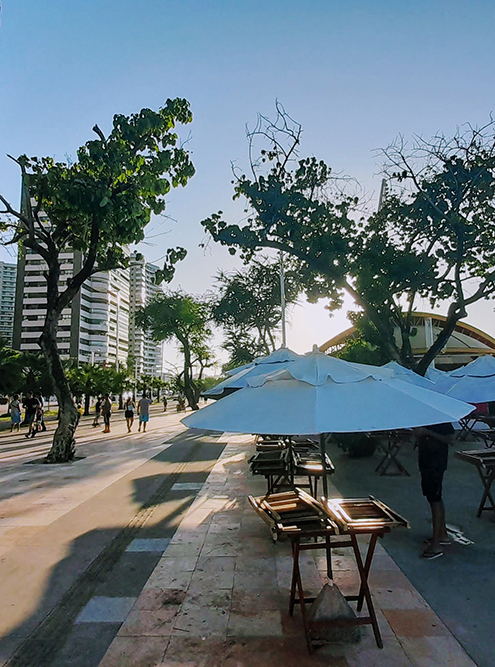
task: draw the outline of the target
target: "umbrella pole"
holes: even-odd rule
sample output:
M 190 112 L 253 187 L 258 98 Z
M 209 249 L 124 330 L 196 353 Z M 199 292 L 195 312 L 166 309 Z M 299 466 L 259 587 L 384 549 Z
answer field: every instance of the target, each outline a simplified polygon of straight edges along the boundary
M 321 461 L 323 469 L 323 496 L 328 499 L 328 483 L 326 471 L 325 442 L 325 436 L 322 432 L 320 435 L 320 449 Z

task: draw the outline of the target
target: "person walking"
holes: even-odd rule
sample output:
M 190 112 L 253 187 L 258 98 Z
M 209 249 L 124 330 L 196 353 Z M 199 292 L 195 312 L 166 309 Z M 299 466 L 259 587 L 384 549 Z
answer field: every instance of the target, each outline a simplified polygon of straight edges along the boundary
M 24 400 L 23 404 L 25 411 L 24 423 L 28 424 L 28 433 L 24 435 L 27 438 L 31 436 L 34 431 L 34 423 L 37 415 L 37 411 L 39 406 L 39 400 L 32 396 L 32 392 L 27 392 Z
M 101 414 L 103 415 L 104 425 L 104 429 L 103 433 L 110 433 L 110 425 L 112 404 L 108 394 L 105 394 L 101 407 Z
M 11 421 L 11 427 L 10 431 L 12 432 L 15 430 L 20 433 L 21 411 L 21 406 L 18 394 L 14 394 L 10 402 L 9 406 Z
M 38 400 L 40 404 L 40 406 L 37 417 L 39 418 L 37 420 L 38 424 L 38 430 L 41 430 L 43 432 L 47 431 L 47 428 L 45 424 L 44 417 L 44 404 L 42 396 L 40 392 L 39 392 L 35 394 L 35 396 Z
M 168 404 L 167 398 L 164 394 L 163 399 L 163 411 L 166 412 Z
M 99 426 L 99 419 L 101 414 L 102 398 L 98 396 L 95 406 L 95 415 L 92 426 L 95 427 Z
M 130 433 L 133 425 L 134 417 L 135 404 L 132 397 L 128 397 L 125 404 L 125 417 L 127 425 L 128 433 Z
M 422 556 L 427 559 L 435 559 L 443 555 L 442 547 L 451 543 L 446 526 L 445 509 L 442 497 L 442 488 L 444 474 L 447 468 L 448 458 L 448 449 L 454 429 L 451 423 L 443 423 L 413 429 L 418 438 L 417 442 L 418 448 L 418 464 L 421 476 L 422 491 L 430 505 L 432 518 L 432 538 L 427 540 L 427 547 Z
M 143 426 L 143 432 L 146 432 L 146 425 L 149 420 L 149 408 L 151 401 L 147 396 L 146 392 L 144 392 L 138 404 L 137 412 L 139 416 L 139 422 L 138 431 L 141 432 L 141 426 Z

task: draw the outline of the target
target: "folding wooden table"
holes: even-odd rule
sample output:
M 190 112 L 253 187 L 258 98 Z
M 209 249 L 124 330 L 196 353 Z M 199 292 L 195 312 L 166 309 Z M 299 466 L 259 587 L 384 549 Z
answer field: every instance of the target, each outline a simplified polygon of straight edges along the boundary
M 314 650 L 311 631 L 324 627 L 344 627 L 371 624 L 378 647 L 382 648 L 383 644 L 368 583 L 368 578 L 371 567 L 377 539 L 396 526 L 408 526 L 408 522 L 372 496 L 362 499 L 336 499 L 317 501 L 297 487 L 293 492 L 258 498 L 249 497 L 250 504 L 270 527 L 273 534 L 286 534 L 292 542 L 293 566 L 289 611 L 292 616 L 296 604 L 300 604 L 307 645 L 310 653 Z M 345 596 L 348 601 L 357 601 L 357 610 L 361 611 L 366 600 L 368 615 L 347 619 L 334 619 L 330 621 L 309 622 L 306 605 L 316 599 L 305 595 L 298 558 L 302 551 L 321 549 L 326 551 L 328 577 L 332 579 L 331 549 L 352 547 L 359 574 L 360 586 L 357 594 Z M 364 563 L 359 548 L 358 535 L 369 535 L 370 539 Z
M 468 450 L 455 452 L 455 456 L 460 459 L 475 466 L 477 470 L 484 489 L 480 504 L 477 513 L 478 519 L 484 511 L 495 511 L 495 503 L 491 493 L 491 485 L 495 477 L 495 450 L 482 449 L 484 450 Z M 487 500 L 491 506 L 486 506 Z
M 410 443 L 412 435 L 410 431 L 392 431 L 388 432 L 379 433 L 379 437 L 385 440 L 385 444 L 380 443 L 379 447 L 383 453 L 383 457 L 378 464 L 375 470 L 380 476 L 391 475 L 397 475 L 410 476 L 410 474 L 397 457 L 403 444 Z M 391 465 L 395 468 L 395 472 L 386 472 Z

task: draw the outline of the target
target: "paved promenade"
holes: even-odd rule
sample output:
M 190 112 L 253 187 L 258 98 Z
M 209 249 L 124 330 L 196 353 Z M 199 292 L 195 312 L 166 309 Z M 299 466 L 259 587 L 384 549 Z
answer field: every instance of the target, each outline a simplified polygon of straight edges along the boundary
M 110 436 L 83 424 L 77 433 L 77 455 L 86 457 L 71 464 L 46 466 L 31 463 L 45 454 L 49 446 L 49 436 L 28 441 L 22 436 L 1 435 L 0 443 L 0 639 L 0 664 L 26 665 L 32 667 L 51 664 L 88 666 L 98 664 L 121 624 L 120 620 L 97 627 L 74 622 L 92 597 L 134 599 L 144 585 L 223 448 L 217 437 L 192 437 L 179 422 L 184 413 L 163 413 L 154 409 L 147 433 L 127 433 L 124 421 L 115 419 Z M 81 643 L 86 648 L 81 662 Z
M 292 562 L 288 541 L 272 542 L 267 528 L 245 500 L 248 493 L 263 494 L 265 480 L 248 475 L 247 459 L 253 451 L 252 437 L 230 436 L 222 454 L 140 593 L 135 599 L 112 603 L 120 608 L 122 623 L 100 667 L 150 666 L 177 667 L 283 667 L 321 665 L 364 667 L 441 666 L 466 667 L 475 665 L 456 639 L 411 584 L 385 550 L 387 542 L 378 545 L 370 580 L 384 643 L 384 649 L 377 649 L 370 629 L 366 628 L 364 637 L 358 645 L 326 645 L 310 657 L 307 652 L 299 610 L 291 618 L 287 612 Z M 357 587 L 358 577 L 350 550 L 334 551 L 335 580 L 344 592 Z M 326 579 L 324 558 L 317 552 L 307 552 L 302 560 L 303 579 L 310 592 L 317 592 Z M 91 600 L 79 619 L 80 623 L 98 622 L 103 626 L 113 612 L 99 600 Z

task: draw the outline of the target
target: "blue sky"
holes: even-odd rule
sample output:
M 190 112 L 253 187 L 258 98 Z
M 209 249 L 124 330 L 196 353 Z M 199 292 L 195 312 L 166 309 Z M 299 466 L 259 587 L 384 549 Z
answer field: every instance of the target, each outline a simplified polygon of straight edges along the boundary
M 114 113 L 130 113 L 144 107 L 158 108 L 167 97 L 187 97 L 192 107 L 195 121 L 187 130 L 197 174 L 186 189 L 172 192 L 167 211 L 174 221 L 153 223 L 145 253 L 151 261 L 159 258 L 169 245 L 186 245 L 190 257 L 180 266 L 174 284 L 196 293 L 203 292 L 218 269 L 234 265 L 226 250 L 215 246 L 206 253 L 197 246 L 204 239 L 199 221 L 220 208 L 236 219 L 239 213 L 231 201 L 231 159 L 246 165 L 245 123 L 254 123 L 257 113 L 271 114 L 277 97 L 304 128 L 301 154 L 315 154 L 336 169 L 355 176 L 370 193 L 379 190 L 379 166 L 372 150 L 389 144 L 398 133 L 429 135 L 438 130 L 449 133 L 464 122 L 483 123 L 495 106 L 493 82 L 495 2 L 346 0 L 273 1 L 214 1 L 120 0 L 3 0 L 0 31 L 0 191 L 16 204 L 19 197 L 19 174 L 4 154 L 52 155 L 62 160 L 90 137 L 94 122 L 107 129 Z M 346 326 L 345 311 L 330 320 L 322 305 L 295 308 L 288 342 L 300 352 L 330 337 Z M 491 303 L 473 308 L 469 321 L 494 333 L 495 322 Z M 9 259 L 4 249 L 0 248 L 0 259 Z

